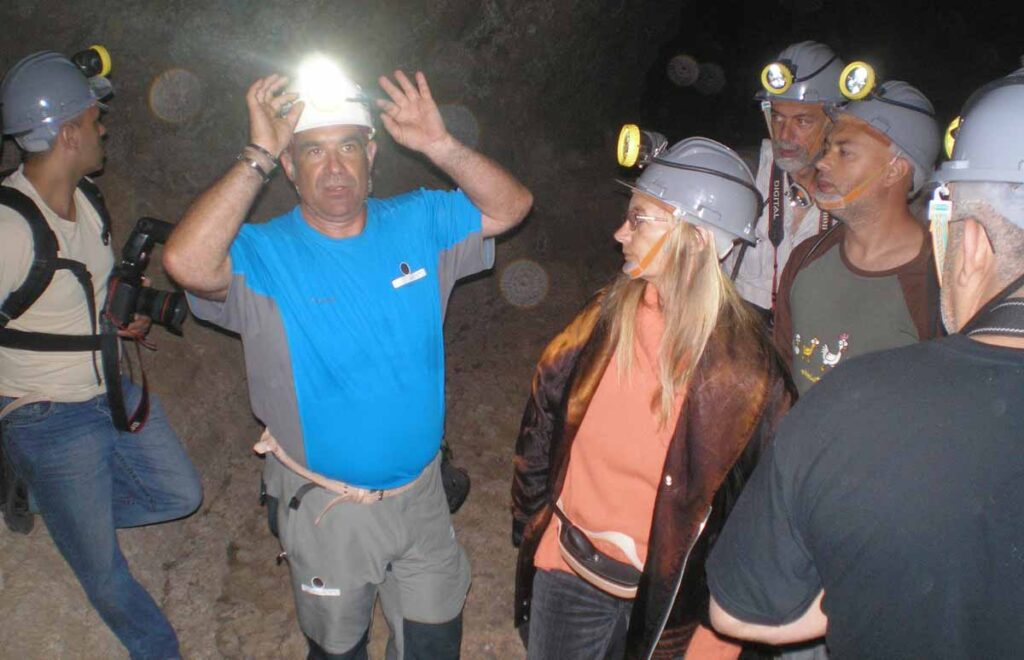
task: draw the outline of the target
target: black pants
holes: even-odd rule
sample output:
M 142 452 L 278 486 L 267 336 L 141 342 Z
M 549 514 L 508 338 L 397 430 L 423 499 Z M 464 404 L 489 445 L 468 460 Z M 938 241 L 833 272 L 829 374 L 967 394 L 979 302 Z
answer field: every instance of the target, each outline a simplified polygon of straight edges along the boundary
M 404 660 L 457 660 L 460 656 L 460 649 L 462 634 L 462 613 L 455 618 L 442 624 L 427 624 L 407 620 L 403 620 Z M 306 660 L 368 660 L 368 651 L 369 629 L 363 637 L 352 649 L 340 654 L 331 654 L 323 649 L 311 639 L 307 638 L 310 649 Z

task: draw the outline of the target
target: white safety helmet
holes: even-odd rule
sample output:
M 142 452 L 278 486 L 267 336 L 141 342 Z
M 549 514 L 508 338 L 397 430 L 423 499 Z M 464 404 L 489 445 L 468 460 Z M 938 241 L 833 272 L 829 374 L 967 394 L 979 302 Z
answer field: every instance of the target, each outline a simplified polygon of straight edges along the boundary
M 302 64 L 296 81 L 290 91 L 297 93 L 301 101 L 305 104 L 295 129 L 295 133 L 320 127 L 340 125 L 364 126 L 369 132 L 369 137 L 373 138 L 374 128 L 369 105 L 370 101 L 363 93 L 360 87 L 345 75 L 335 63 L 325 57 L 315 56 Z

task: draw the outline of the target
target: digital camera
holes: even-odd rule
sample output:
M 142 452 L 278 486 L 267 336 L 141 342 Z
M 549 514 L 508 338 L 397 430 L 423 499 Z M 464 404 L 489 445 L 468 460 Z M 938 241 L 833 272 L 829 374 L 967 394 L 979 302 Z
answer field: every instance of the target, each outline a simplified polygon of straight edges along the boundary
M 142 217 L 137 222 L 123 249 L 120 264 L 112 270 L 108 283 L 108 292 L 105 314 L 116 327 L 124 328 L 133 320 L 135 314 L 149 316 L 154 323 L 162 325 L 175 334 L 181 334 L 181 327 L 188 315 L 184 294 L 179 292 L 165 291 L 143 286 L 143 274 L 149 262 L 150 255 L 154 245 L 165 243 L 174 227 L 171 223 L 148 217 Z

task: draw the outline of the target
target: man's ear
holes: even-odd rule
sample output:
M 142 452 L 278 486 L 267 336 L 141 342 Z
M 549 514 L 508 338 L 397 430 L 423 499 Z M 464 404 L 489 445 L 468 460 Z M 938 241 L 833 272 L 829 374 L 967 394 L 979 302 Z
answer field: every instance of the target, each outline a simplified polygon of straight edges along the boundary
M 289 181 L 294 182 L 294 163 L 292 159 L 291 149 L 289 145 L 282 151 L 279 157 L 281 167 Z
M 962 259 L 962 264 L 956 273 L 957 285 L 967 286 L 972 284 L 976 286 L 994 270 L 995 264 L 994 252 L 987 233 L 982 225 L 971 217 L 963 221 L 963 239 L 961 243 Z
M 911 165 L 906 158 L 901 156 L 892 159 L 886 169 L 883 179 L 884 185 L 891 187 L 904 180 L 911 172 Z
M 367 142 L 365 149 L 367 155 L 368 163 L 368 171 L 372 169 L 376 153 L 377 153 L 377 144 L 374 139 Z
M 80 145 L 80 133 L 78 124 L 74 121 L 68 121 L 61 125 L 58 130 L 57 138 L 55 142 L 59 142 L 63 148 L 72 151 L 76 151 Z

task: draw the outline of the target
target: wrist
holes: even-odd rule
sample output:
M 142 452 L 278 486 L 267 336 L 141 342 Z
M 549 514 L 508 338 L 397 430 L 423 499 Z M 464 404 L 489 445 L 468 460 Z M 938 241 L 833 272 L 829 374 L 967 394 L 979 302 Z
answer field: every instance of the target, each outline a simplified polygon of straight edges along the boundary
M 443 137 L 432 142 L 423 149 L 422 153 L 439 166 L 443 163 L 448 161 L 464 146 L 458 141 L 449 132 Z
M 272 167 L 266 167 L 256 159 L 248 155 L 250 150 L 244 149 L 236 156 L 236 161 L 242 164 L 246 170 L 252 172 L 261 179 L 262 184 L 266 184 L 270 181 L 272 172 L 274 171 Z
M 243 147 L 242 153 L 260 163 L 269 174 L 271 172 L 279 166 L 279 155 L 264 147 L 259 142 L 253 141 Z

